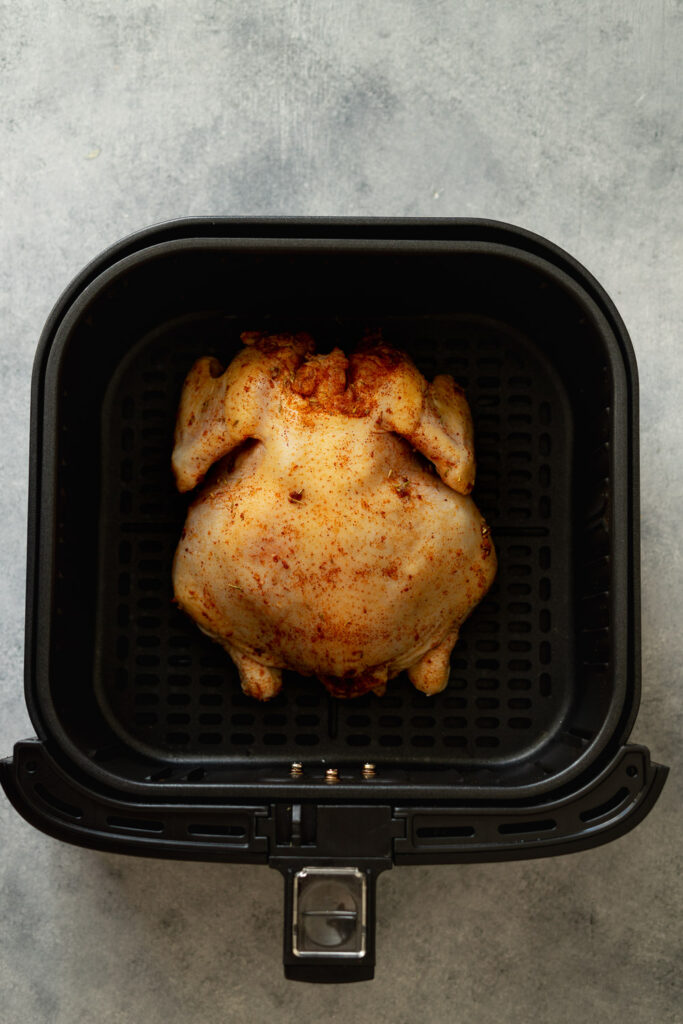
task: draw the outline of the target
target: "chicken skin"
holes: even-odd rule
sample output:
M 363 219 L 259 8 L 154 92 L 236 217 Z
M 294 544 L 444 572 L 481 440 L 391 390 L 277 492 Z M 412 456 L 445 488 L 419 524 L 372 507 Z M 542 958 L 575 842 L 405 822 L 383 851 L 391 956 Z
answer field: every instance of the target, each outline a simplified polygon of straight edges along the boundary
M 318 677 L 334 697 L 353 697 L 369 691 L 383 695 L 388 681 L 405 669 L 417 690 L 434 695 L 448 684 L 450 654 L 462 623 L 488 590 L 496 573 L 496 555 L 489 531 L 471 496 L 475 467 L 471 414 L 463 393 L 450 376 L 438 376 L 429 385 L 408 356 L 379 341 L 365 344 L 348 357 L 339 349 L 317 355 L 309 335 L 242 334 L 243 347 L 225 371 L 216 358 L 198 359 L 184 382 L 177 419 L 172 465 L 179 490 L 186 493 L 205 481 L 189 510 L 172 568 L 176 602 L 206 634 L 223 646 L 237 666 L 244 692 L 265 701 L 281 689 L 283 668 Z

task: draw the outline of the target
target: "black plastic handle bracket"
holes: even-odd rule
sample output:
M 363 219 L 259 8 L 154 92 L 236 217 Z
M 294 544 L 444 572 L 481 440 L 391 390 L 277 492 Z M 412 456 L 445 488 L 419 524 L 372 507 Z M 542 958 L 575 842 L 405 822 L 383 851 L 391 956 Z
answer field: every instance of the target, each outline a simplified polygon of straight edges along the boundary
M 394 821 L 389 805 L 331 805 L 293 804 L 280 807 L 272 819 L 270 864 L 282 873 L 285 881 L 283 956 L 285 975 L 290 980 L 339 983 L 370 980 L 374 977 L 375 955 L 375 888 L 378 875 L 392 866 L 392 845 L 395 837 L 403 833 L 403 823 Z
M 188 859 L 260 862 L 279 868 L 314 864 L 371 865 L 442 863 L 512 859 L 564 854 L 590 848 L 619 837 L 640 823 L 657 801 L 669 769 L 651 761 L 647 748 L 632 744 L 621 747 L 600 772 L 562 792 L 551 792 L 541 801 L 484 801 L 362 805 L 321 804 L 314 799 L 299 803 L 226 803 L 204 792 L 199 800 L 188 803 L 171 801 L 168 791 L 160 791 L 158 800 L 139 801 L 127 795 L 99 791 L 56 761 L 40 739 L 17 742 L 13 757 L 0 761 L 0 782 L 12 804 L 27 821 L 47 834 L 77 845 L 123 853 Z
M 355 982 L 373 979 L 375 964 L 375 888 L 378 874 L 391 864 L 366 865 L 362 867 L 314 864 L 309 866 L 279 865 L 285 880 L 285 907 L 283 957 L 285 975 L 288 979 L 319 983 Z

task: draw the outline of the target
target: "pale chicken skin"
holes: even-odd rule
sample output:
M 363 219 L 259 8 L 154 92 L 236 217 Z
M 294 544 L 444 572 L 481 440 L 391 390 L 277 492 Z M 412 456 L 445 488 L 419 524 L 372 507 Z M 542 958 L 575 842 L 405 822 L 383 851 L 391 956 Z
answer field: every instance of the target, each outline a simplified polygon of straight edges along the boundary
M 429 385 L 408 357 L 381 342 L 365 345 L 348 358 L 339 349 L 317 356 L 310 336 L 243 334 L 244 347 L 225 371 L 215 358 L 201 358 L 190 371 L 181 394 L 172 463 L 179 491 L 190 491 L 209 475 L 189 511 L 173 564 L 174 599 L 205 633 L 222 644 L 237 666 L 244 692 L 265 701 L 281 689 L 283 668 L 318 677 L 336 698 L 384 692 L 388 681 L 405 669 L 416 688 L 431 695 L 448 685 L 450 655 L 462 623 L 490 587 L 496 572 L 496 556 L 489 529 L 470 496 L 475 470 L 471 416 L 464 394 L 449 376 L 439 376 Z

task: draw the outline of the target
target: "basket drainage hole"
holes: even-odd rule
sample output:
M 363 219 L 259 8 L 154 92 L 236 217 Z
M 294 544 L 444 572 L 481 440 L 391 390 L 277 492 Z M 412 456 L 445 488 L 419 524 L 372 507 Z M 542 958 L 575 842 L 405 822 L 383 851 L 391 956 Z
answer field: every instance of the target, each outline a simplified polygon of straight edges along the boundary
M 388 734 L 390 735 L 383 735 L 379 737 L 379 745 L 385 747 L 397 747 L 402 745 L 402 740 L 401 736 Z
M 28 760 L 25 765 L 25 769 L 28 774 L 35 774 L 38 769 L 38 763 L 34 760 Z
M 629 765 L 626 770 L 627 775 L 632 778 L 636 778 L 638 775 L 638 768 L 634 765 Z M 28 771 L 28 764 L 27 769 Z
M 217 732 L 207 732 L 199 734 L 198 739 L 199 743 L 210 745 L 216 745 L 221 743 L 222 739 L 221 733 Z
M 206 771 L 202 768 L 196 768 L 187 773 L 186 781 L 192 782 L 196 782 L 200 781 L 204 779 L 206 775 Z
M 297 734 L 294 739 L 296 745 L 305 746 L 313 746 L 319 744 L 319 736 L 315 734 Z
M 287 738 L 285 734 L 273 733 L 268 733 L 263 736 L 263 743 L 269 746 L 282 745 L 286 744 Z

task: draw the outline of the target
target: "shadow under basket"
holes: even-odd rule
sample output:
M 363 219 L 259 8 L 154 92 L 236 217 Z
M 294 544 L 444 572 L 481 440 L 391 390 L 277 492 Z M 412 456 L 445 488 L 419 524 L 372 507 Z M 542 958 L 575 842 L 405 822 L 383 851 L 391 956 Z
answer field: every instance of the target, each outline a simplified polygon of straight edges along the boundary
M 17 810 L 43 831 L 81 845 L 149 856 L 269 863 L 285 877 L 284 963 L 288 977 L 316 981 L 363 980 L 374 975 L 374 881 L 393 864 L 497 860 L 572 852 L 610 840 L 635 826 L 653 806 L 667 775 L 643 747 L 627 744 L 640 694 L 637 374 L 630 341 L 617 312 L 597 282 L 564 251 L 521 229 L 487 221 L 204 219 L 165 224 L 122 241 L 89 265 L 64 293 L 47 322 L 35 360 L 32 400 L 25 698 L 39 738 L 19 743 L 0 767 L 0 779 Z M 283 692 L 265 705 L 243 696 L 233 663 L 172 604 L 171 564 L 189 499 L 176 493 L 169 466 L 181 381 L 197 356 L 214 354 L 225 365 L 239 349 L 241 330 L 309 331 L 320 349 L 351 348 L 368 329 L 379 329 L 389 343 L 408 352 L 426 378 L 449 373 L 465 388 L 474 418 L 478 469 L 474 497 L 490 525 L 500 561 L 497 582 L 461 630 L 446 691 L 428 699 L 402 675 L 389 684 L 386 696 L 336 701 L 315 681 L 286 672 Z

